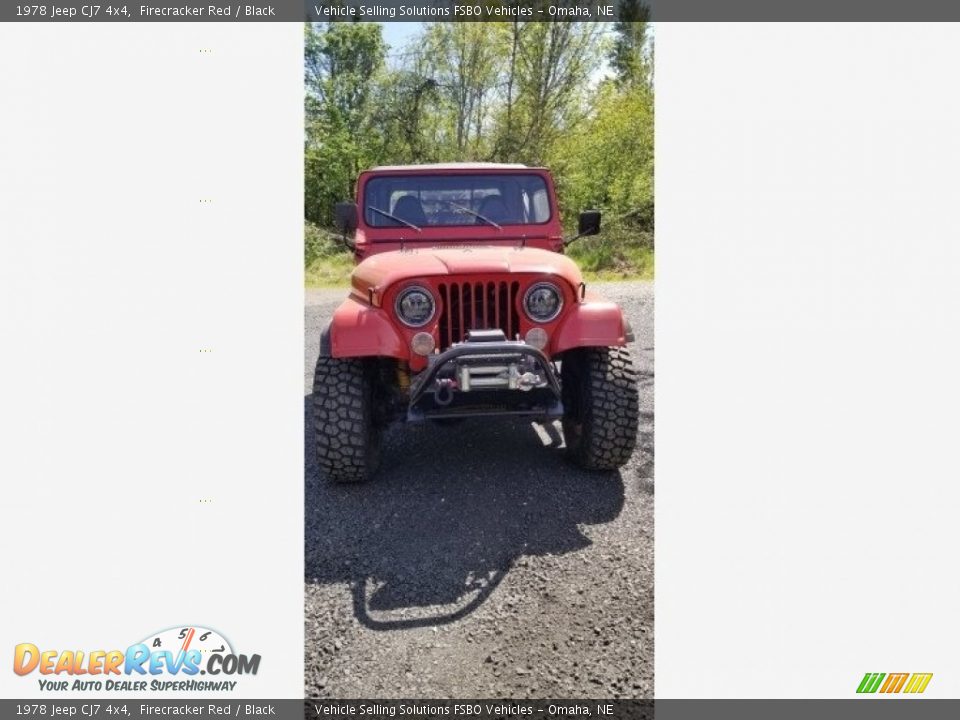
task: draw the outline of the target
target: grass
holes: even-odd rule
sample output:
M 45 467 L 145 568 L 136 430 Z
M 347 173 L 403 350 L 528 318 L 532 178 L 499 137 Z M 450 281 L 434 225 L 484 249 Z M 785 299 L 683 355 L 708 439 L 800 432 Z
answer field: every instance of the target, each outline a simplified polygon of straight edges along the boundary
M 608 249 L 585 246 L 578 248 L 573 245 L 567 253 L 580 267 L 585 279 L 595 281 L 638 280 L 653 280 L 655 271 L 655 254 L 654 249 L 646 246 L 622 247 L 611 253 Z
M 334 254 L 315 259 L 305 270 L 305 286 L 309 288 L 342 287 L 349 287 L 350 274 L 354 266 L 353 257 L 349 252 Z

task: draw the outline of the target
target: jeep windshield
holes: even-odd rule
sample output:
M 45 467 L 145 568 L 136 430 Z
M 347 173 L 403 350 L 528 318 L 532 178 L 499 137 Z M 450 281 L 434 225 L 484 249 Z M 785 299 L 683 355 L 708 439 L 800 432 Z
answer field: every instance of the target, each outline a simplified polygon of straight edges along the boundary
M 374 177 L 366 182 L 364 196 L 364 220 L 369 227 L 377 228 L 396 227 L 421 228 L 428 227 L 483 226 L 500 231 L 504 225 L 536 225 L 550 221 L 550 205 L 546 183 L 539 174 L 479 174 L 423 175 L 394 175 Z

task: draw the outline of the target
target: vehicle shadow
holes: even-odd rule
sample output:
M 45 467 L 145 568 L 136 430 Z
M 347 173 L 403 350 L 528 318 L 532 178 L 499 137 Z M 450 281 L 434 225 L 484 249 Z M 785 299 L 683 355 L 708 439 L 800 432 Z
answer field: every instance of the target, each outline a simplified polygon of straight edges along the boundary
M 465 617 L 484 604 L 514 565 L 526 556 L 560 555 L 581 550 L 592 543 L 579 526 L 609 522 L 619 515 L 624 505 L 624 482 L 620 472 L 585 472 L 565 460 L 559 427 L 515 419 L 472 419 L 452 425 L 404 424 L 390 428 L 384 439 L 381 470 L 373 481 L 358 485 L 335 485 L 322 476 L 314 460 L 310 395 L 305 398 L 305 579 L 308 584 L 350 584 L 355 616 L 360 623 L 373 630 L 392 630 L 449 624 Z

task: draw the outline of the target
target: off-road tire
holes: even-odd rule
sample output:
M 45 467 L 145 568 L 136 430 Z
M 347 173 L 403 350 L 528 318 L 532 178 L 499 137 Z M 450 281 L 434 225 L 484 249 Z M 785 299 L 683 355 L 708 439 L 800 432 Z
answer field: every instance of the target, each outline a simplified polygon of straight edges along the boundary
M 363 360 L 320 356 L 317 361 L 313 389 L 313 413 L 317 463 L 324 474 L 335 483 L 351 483 L 365 481 L 373 476 L 379 463 L 381 431 L 375 417 L 373 382 L 371 375 Z
M 598 470 L 613 470 L 627 463 L 635 448 L 639 418 L 639 398 L 636 373 L 629 350 L 624 347 L 579 348 L 565 353 L 561 363 L 561 377 L 564 407 L 563 429 L 568 454 L 572 460 L 585 469 Z

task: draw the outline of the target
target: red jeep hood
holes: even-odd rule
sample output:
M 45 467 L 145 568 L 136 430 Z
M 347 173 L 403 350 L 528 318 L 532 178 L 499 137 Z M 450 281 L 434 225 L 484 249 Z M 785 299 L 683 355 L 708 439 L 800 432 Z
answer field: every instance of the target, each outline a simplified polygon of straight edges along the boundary
M 352 272 L 352 286 L 365 299 L 371 287 L 381 293 L 393 284 L 407 280 L 431 276 L 475 274 L 480 275 L 518 273 L 559 276 L 576 289 L 582 279 L 580 270 L 571 259 L 558 253 L 531 247 L 464 246 L 453 248 L 424 248 L 380 253 L 365 259 Z

